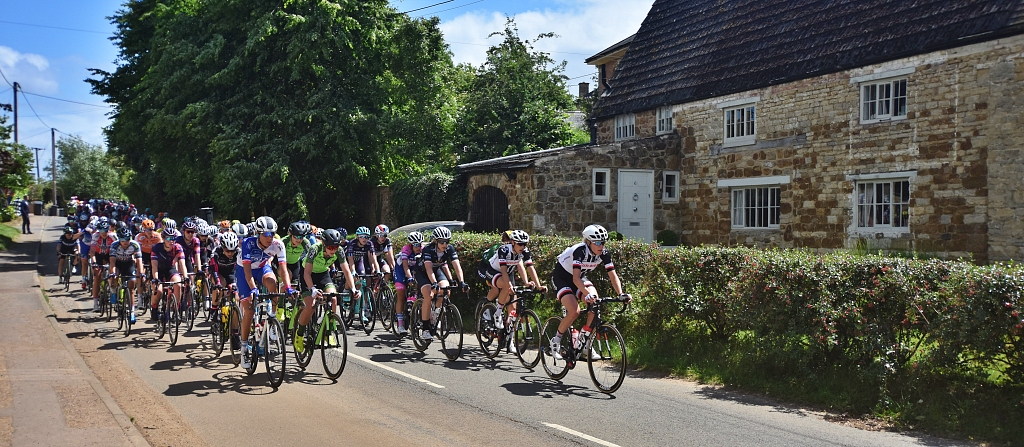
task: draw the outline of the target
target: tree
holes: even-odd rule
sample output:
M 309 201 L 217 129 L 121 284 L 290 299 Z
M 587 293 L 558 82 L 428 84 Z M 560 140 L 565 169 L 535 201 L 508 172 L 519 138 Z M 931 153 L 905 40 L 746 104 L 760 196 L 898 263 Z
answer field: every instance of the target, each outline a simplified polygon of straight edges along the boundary
M 565 89 L 564 62 L 556 65 L 548 54 L 533 50 L 533 44 L 540 39 L 555 37 L 552 33 L 542 34 L 532 41 L 521 39 L 513 18 L 507 18 L 504 30 L 490 34 L 504 37 L 501 43 L 488 49 L 486 62 L 475 70 L 475 76 L 466 95 L 456 146 L 463 148 L 462 163 L 521 153 L 569 144 L 572 137 L 571 127 L 564 112 L 573 108 L 573 100 Z
M 58 158 L 57 163 L 57 180 L 59 188 L 67 194 L 93 198 L 99 197 L 106 198 L 117 198 L 124 197 L 121 187 L 121 179 L 125 171 L 120 162 L 105 151 L 101 146 L 89 144 L 78 137 L 62 137 L 57 143 Z
M 30 186 L 34 180 L 31 170 L 33 165 L 33 154 L 32 150 L 23 145 L 7 141 L 11 136 L 12 130 L 11 126 L 6 125 L 7 116 L 0 116 L 0 189 L 3 193 L 3 205 L 6 205 L 16 191 Z
M 116 72 L 94 71 L 93 90 L 116 105 L 112 124 L 106 131 L 109 147 L 138 173 L 128 192 L 134 201 L 169 207 L 175 213 L 210 204 L 226 214 L 241 218 L 263 214 L 286 220 L 302 217 L 336 222 L 354 215 L 354 205 L 363 190 L 418 172 L 432 160 L 450 160 L 457 107 L 449 88 L 456 73 L 436 19 L 414 20 L 395 11 L 386 0 L 339 2 L 312 0 L 211 0 L 141 0 L 128 3 L 112 18 L 119 28 L 114 38 L 121 50 Z

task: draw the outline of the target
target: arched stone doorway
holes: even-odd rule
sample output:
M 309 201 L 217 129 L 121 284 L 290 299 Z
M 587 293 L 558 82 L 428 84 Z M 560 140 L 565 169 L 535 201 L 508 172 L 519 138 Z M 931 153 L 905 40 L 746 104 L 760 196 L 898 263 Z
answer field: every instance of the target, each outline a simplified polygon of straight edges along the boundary
M 473 226 L 475 231 L 487 232 L 498 232 L 510 229 L 509 209 L 507 197 L 501 189 L 491 186 L 483 186 L 474 191 L 472 212 Z

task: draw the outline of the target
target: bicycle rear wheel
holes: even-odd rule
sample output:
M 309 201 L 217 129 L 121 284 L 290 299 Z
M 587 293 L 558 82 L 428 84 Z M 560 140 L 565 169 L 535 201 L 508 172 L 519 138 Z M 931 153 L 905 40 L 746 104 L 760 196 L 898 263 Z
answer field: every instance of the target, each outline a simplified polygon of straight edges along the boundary
M 438 330 L 436 331 L 440 339 L 442 351 L 450 362 L 458 359 L 461 354 L 463 342 L 463 326 L 461 314 L 457 307 L 450 303 L 445 305 L 438 319 Z
M 249 366 L 246 370 L 247 375 L 251 375 L 255 373 L 259 358 L 258 352 L 261 335 L 257 333 L 255 322 L 259 315 L 253 315 L 253 322 L 250 326 L 247 349 L 242 351 L 242 356 L 248 356 Z
M 541 336 L 541 330 L 539 318 L 535 312 L 529 308 L 519 313 L 518 321 L 516 323 L 513 339 L 513 344 L 516 354 L 523 366 L 532 369 L 537 365 L 540 360 Z
M 167 324 L 168 320 L 168 307 L 167 305 L 168 299 L 166 292 L 159 297 L 157 321 L 156 322 L 158 330 L 158 339 L 162 339 L 168 328 Z
M 377 308 L 377 313 L 382 325 L 382 329 L 387 332 L 393 332 L 395 320 L 394 305 L 394 299 L 395 301 L 394 291 L 388 283 L 382 283 L 381 288 L 379 302 Z
M 416 350 L 421 352 L 425 351 L 432 341 L 421 338 L 421 333 L 423 329 L 421 318 L 421 307 L 423 304 L 423 299 L 417 299 L 413 305 L 410 314 L 409 330 Z
M 615 392 L 621 385 L 624 379 L 627 366 L 627 354 L 624 340 L 620 332 L 614 326 L 603 324 L 594 331 L 591 343 L 592 351 L 588 353 L 588 368 L 593 382 L 599 391 L 608 394 Z M 593 355 L 596 351 L 597 356 Z
M 227 324 L 223 332 L 228 335 L 226 342 L 230 345 L 230 357 L 234 366 L 238 366 L 241 360 L 240 341 L 240 335 L 238 329 L 240 327 L 241 317 L 240 310 L 236 303 L 231 302 Z M 224 299 L 230 299 L 230 297 L 225 297 Z
M 214 357 L 219 358 L 223 351 L 224 343 L 224 327 L 220 314 L 219 316 L 211 321 L 211 327 L 210 331 L 211 335 L 211 346 L 214 352 Z
M 323 331 L 323 337 L 320 343 L 322 360 L 325 372 L 330 379 L 336 380 L 343 372 L 347 362 L 347 342 L 346 327 L 344 321 L 333 312 L 329 312 L 324 323 L 326 326 Z
M 269 319 L 266 324 L 266 348 L 264 354 L 264 358 L 270 384 L 275 389 L 279 387 L 283 381 L 284 376 L 286 372 L 286 362 L 287 354 L 285 348 L 285 335 L 280 323 L 275 319 Z
M 191 287 L 186 288 L 185 297 L 183 297 L 182 302 L 183 309 L 180 313 L 186 325 L 185 333 L 189 332 L 193 329 L 196 315 L 196 305 L 195 307 L 196 294 L 194 288 L 190 286 Z
M 557 333 L 561 318 L 557 317 L 550 317 L 545 323 L 541 332 L 541 360 L 546 374 L 552 379 L 559 380 L 563 378 L 569 370 L 565 350 L 563 347 L 557 354 L 563 358 L 557 360 L 550 348 L 550 341 Z M 571 337 L 564 337 L 563 343 L 572 343 Z
M 357 300 L 348 293 L 343 294 L 338 304 L 342 319 L 345 323 L 347 328 L 352 325 L 355 318 L 355 308 Z
M 492 319 L 483 316 L 493 316 L 497 310 L 496 304 L 492 303 L 487 303 L 481 307 L 481 310 L 477 314 L 477 332 L 476 337 L 485 356 L 492 359 L 496 357 L 500 351 L 499 342 L 501 331 L 494 327 Z

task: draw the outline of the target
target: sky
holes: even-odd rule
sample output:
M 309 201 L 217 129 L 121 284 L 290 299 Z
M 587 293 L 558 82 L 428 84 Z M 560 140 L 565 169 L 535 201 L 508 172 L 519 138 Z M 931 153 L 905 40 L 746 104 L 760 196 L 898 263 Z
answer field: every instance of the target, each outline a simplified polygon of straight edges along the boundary
M 10 104 L 14 100 L 10 83 L 18 82 L 25 95 L 19 95 L 19 142 L 30 147 L 46 149 L 38 152 L 41 167 L 50 164 L 51 128 L 58 129 L 57 137 L 75 135 L 92 144 L 105 145 L 102 129 L 109 124 L 110 107 L 103 102 L 104 98 L 90 93 L 90 87 L 84 80 L 90 77 L 89 68 L 114 71 L 118 49 L 110 39 L 115 29 L 108 19 L 126 0 L 0 0 L 0 70 L 6 79 L 0 78 L 0 104 Z M 522 38 L 531 40 L 541 33 L 552 32 L 560 37 L 542 39 L 535 45 L 536 49 L 550 53 L 554 60 L 567 62 L 565 73 L 569 92 L 576 94 L 579 81 L 592 82 L 596 69 L 584 63 L 586 58 L 636 32 L 654 0 L 389 0 L 396 9 L 413 17 L 437 16 L 456 63 L 482 64 L 488 46 L 499 42 L 499 37 L 488 38 L 489 34 L 503 29 L 506 16 L 514 16 Z M 9 117 L 7 124 L 13 123 L 12 113 L 0 112 Z

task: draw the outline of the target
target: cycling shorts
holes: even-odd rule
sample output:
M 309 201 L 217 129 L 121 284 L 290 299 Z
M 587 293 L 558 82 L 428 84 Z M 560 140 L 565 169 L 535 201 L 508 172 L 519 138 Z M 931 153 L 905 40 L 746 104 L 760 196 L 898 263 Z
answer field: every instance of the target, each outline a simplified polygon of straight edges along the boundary
M 311 278 L 314 286 L 322 291 L 330 293 L 337 290 L 329 272 L 323 272 L 321 273 L 311 273 Z M 303 291 L 304 296 L 309 296 L 308 289 L 304 293 Z M 303 282 L 303 287 L 305 287 L 304 280 Z
M 498 278 L 502 276 L 503 273 L 492 268 L 488 263 L 485 268 L 483 264 L 478 271 L 478 275 L 487 282 L 494 288 L 498 288 L 497 282 Z
M 172 280 L 173 276 L 181 274 L 174 267 L 166 269 L 158 269 L 157 276 L 158 280 L 164 282 L 168 282 Z
M 406 279 L 404 268 L 401 268 L 401 266 L 397 266 L 396 270 L 393 274 L 394 281 L 394 285 L 396 290 L 405 290 L 405 283 Z
M 95 266 L 108 265 L 109 265 L 109 261 L 110 255 L 108 254 L 96 254 L 95 256 L 96 262 Z
M 76 253 L 76 248 L 78 248 L 74 245 L 70 246 L 61 244 L 59 246 L 59 253 L 62 254 L 70 255 Z
M 556 295 L 556 299 L 561 300 L 563 296 L 571 294 L 575 296 L 578 300 L 582 298 L 582 294 L 570 276 L 567 280 L 564 275 L 559 275 L 557 274 L 552 276 L 552 281 Z M 580 278 L 586 287 L 592 287 L 593 283 L 584 276 Z
M 419 271 L 419 270 L 415 272 L 415 278 L 417 282 L 420 286 L 425 285 L 431 284 L 425 272 L 426 271 Z M 438 283 L 448 280 L 444 273 L 443 269 L 437 268 L 439 269 L 434 269 L 434 276 Z
M 305 282 L 303 278 L 303 263 L 299 262 L 295 262 L 297 263 L 287 264 L 287 268 L 289 272 L 290 278 L 293 283 L 297 281 L 298 285 L 297 290 L 301 291 L 305 289 Z M 314 283 L 316 282 L 314 279 Z
M 115 266 L 117 270 L 120 277 L 133 277 L 137 276 L 136 265 L 134 261 L 116 261 Z
M 253 289 L 250 288 L 246 279 L 244 267 L 236 264 L 235 275 L 237 288 L 239 295 L 242 299 L 248 299 L 251 295 Z M 257 287 L 261 284 L 265 276 L 274 274 L 270 263 L 266 263 L 262 268 L 256 267 L 252 269 L 252 276 Z

